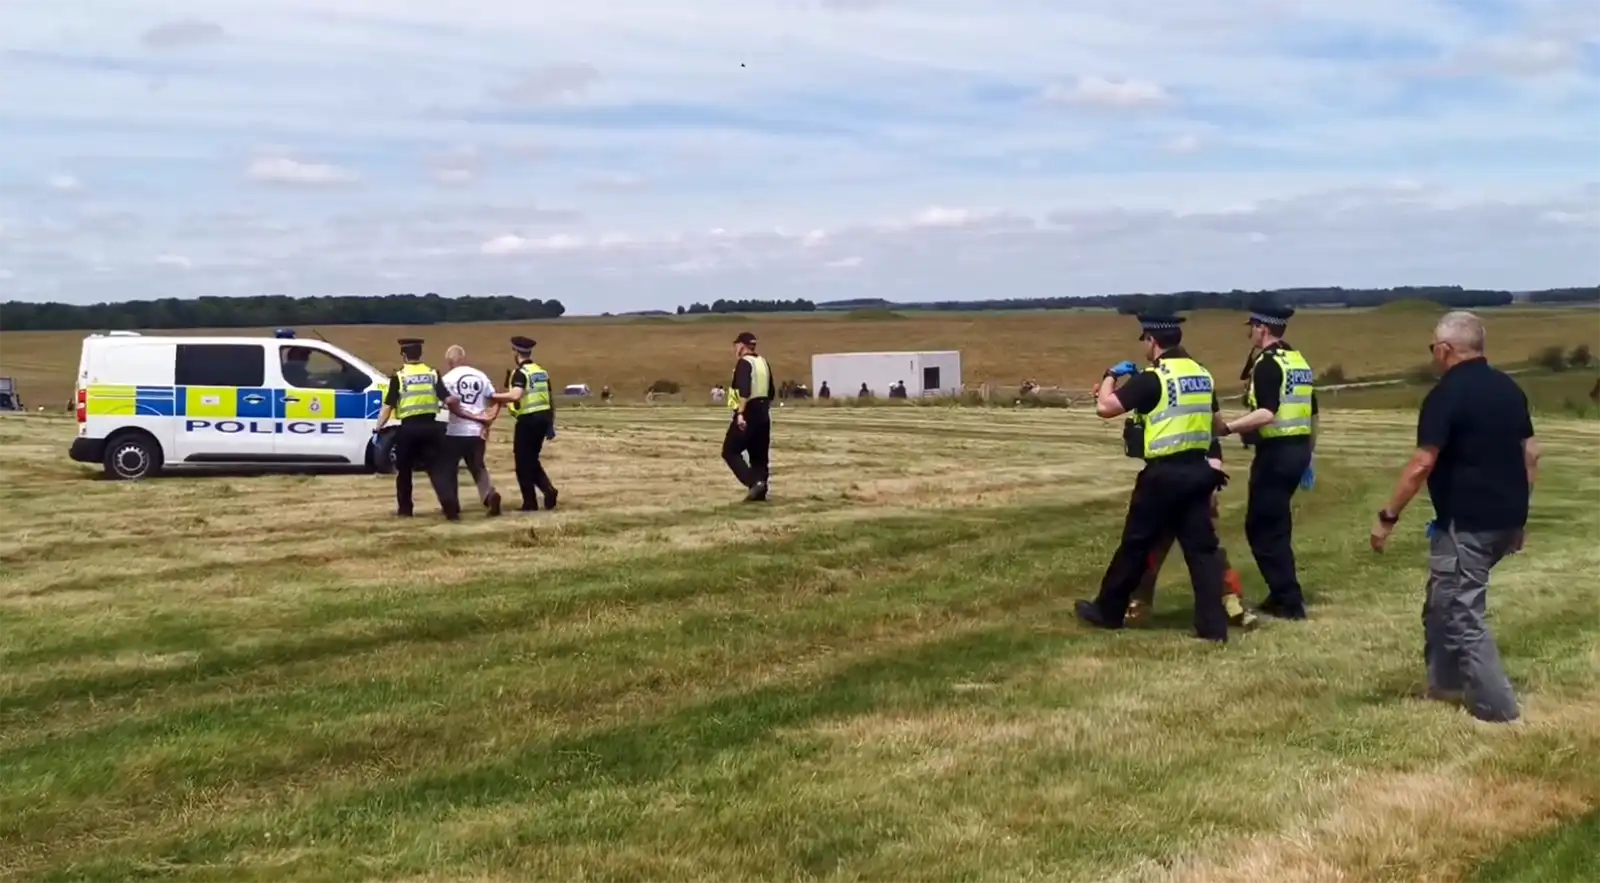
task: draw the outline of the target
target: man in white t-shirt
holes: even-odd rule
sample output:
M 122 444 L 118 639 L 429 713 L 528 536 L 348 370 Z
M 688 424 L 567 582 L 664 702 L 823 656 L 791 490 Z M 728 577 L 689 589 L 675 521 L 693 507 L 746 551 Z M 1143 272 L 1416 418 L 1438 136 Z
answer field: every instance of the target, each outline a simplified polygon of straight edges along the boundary
M 449 393 L 460 400 L 459 413 L 452 409 L 446 431 L 446 442 L 453 465 L 465 461 L 468 470 L 475 482 L 479 497 L 492 516 L 501 514 L 501 496 L 494 488 L 485 461 L 486 441 L 490 426 L 499 415 L 502 406 L 491 401 L 495 389 L 490 379 L 484 372 L 465 364 L 467 354 L 461 346 L 453 345 L 446 352 L 447 371 L 441 381 Z

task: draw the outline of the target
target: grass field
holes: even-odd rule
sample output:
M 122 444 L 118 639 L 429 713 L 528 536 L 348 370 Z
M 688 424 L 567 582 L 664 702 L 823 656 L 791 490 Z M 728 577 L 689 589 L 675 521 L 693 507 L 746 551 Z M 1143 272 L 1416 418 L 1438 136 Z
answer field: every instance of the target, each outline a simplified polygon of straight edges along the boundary
M 1540 418 L 1546 454 L 1526 551 L 1494 574 L 1492 621 L 1527 714 L 1522 727 L 1478 726 L 1459 710 L 1419 699 L 1425 502 L 1410 512 L 1387 556 L 1366 549 L 1367 529 L 1410 445 L 1412 414 L 1340 411 L 1327 415 L 1315 488 L 1297 502 L 1297 551 L 1313 609 L 1309 623 L 1268 625 L 1217 649 L 1188 638 L 1186 573 L 1170 565 L 1150 628 L 1093 634 L 1072 621 L 1071 601 L 1092 594 L 1114 542 L 1134 462 L 1119 456 L 1116 428 L 1075 410 L 787 409 L 778 415 L 773 502 L 745 507 L 715 453 L 725 417 L 700 408 L 569 411 L 548 456 L 564 508 L 526 517 L 394 520 L 391 480 L 367 475 L 176 477 L 129 485 L 95 480 L 65 459 L 70 417 L 0 418 L 0 808 L 0 879 L 738 879 L 1501 880 L 1584 867 L 1542 844 L 1585 843 L 1581 818 L 1600 804 L 1600 607 L 1592 576 L 1600 566 L 1600 425 L 1574 419 Z M 1241 536 L 1243 483 L 1225 493 L 1224 537 L 1255 601 L 1263 594 Z M 500 429 L 490 459 L 502 487 L 510 487 L 509 446 Z M 423 482 L 417 511 L 435 511 Z
M 1516 379 L 1534 409 L 1548 414 L 1593 417 L 1600 413 L 1600 409 L 1590 396 L 1600 378 L 1600 373 L 1593 369 L 1582 370 L 1572 369 L 1557 373 L 1538 369 L 1516 373 Z M 1376 386 L 1322 391 L 1318 393 L 1319 405 L 1342 409 L 1396 409 L 1413 411 L 1419 407 L 1431 388 L 1429 383 L 1407 382 L 1390 386 Z
M 779 379 L 810 382 L 810 358 L 818 352 L 954 349 L 962 351 L 964 381 L 1015 385 L 1025 378 L 1077 390 L 1087 389 L 1108 365 L 1139 354 L 1134 320 L 1105 311 L 1057 312 L 1024 313 L 909 313 L 889 319 L 826 315 L 589 320 L 420 327 L 348 326 L 321 329 L 331 340 L 387 371 L 397 364 L 397 338 L 419 335 L 428 341 L 428 357 L 438 362 L 448 344 L 461 343 L 477 365 L 497 377 L 510 365 L 509 336 L 526 332 L 539 341 L 537 356 L 558 383 L 588 382 L 596 391 L 608 384 L 627 401 L 641 401 L 646 388 L 659 378 L 681 383 L 694 401 L 731 374 L 731 340 L 740 330 L 756 331 Z M 1402 372 L 1427 363 L 1431 329 L 1440 311 L 1421 310 L 1309 311 L 1295 318 L 1290 339 L 1320 371 L 1339 364 L 1350 378 Z M 29 405 L 60 409 L 73 395 L 82 332 L 0 332 L 0 376 L 17 376 Z M 1513 363 L 1548 345 L 1571 347 L 1582 342 L 1600 350 L 1600 310 L 1486 310 L 1492 358 Z M 1249 343 L 1242 312 L 1203 311 L 1192 314 L 1186 327 L 1189 347 L 1223 383 L 1234 385 Z M 270 328 L 220 333 L 270 334 Z

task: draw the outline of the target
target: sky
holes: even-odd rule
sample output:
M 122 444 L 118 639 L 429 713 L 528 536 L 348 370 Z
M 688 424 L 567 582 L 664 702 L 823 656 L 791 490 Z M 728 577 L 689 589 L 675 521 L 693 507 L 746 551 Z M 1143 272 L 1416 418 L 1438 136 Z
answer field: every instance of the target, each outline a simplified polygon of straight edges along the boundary
M 0 299 L 78 303 L 202 295 L 501 294 L 560 299 L 574 315 L 663 308 L 720 298 L 939 300 L 1315 286 L 1457 285 L 1518 290 L 1600 283 L 1600 3 L 1536 0 L 477 0 L 0 0 Z

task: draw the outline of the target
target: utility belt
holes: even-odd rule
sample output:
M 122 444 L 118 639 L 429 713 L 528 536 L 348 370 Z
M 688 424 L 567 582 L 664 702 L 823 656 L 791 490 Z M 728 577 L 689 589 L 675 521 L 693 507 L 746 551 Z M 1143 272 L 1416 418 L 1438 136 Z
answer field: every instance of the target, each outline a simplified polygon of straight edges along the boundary
M 1124 455 L 1134 459 L 1143 460 L 1145 432 L 1145 426 L 1143 422 L 1129 419 L 1124 422 L 1122 436 Z

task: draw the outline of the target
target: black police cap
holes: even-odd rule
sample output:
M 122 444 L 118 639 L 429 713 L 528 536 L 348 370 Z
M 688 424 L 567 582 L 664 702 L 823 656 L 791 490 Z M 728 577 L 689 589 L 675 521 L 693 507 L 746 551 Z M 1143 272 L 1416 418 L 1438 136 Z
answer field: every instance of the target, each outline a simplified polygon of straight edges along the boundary
M 757 337 L 752 333 L 747 331 L 741 333 L 735 338 L 734 342 L 738 344 L 753 345 L 757 342 Z
M 424 341 L 423 339 L 415 338 L 404 338 L 398 340 L 399 346 L 403 348 L 414 347 L 419 347 L 423 345 Z
M 1270 303 L 1259 303 L 1252 307 L 1247 323 L 1251 325 L 1261 325 L 1280 328 L 1285 326 L 1296 311 L 1291 307 Z
M 1141 313 L 1136 317 L 1141 329 L 1141 339 L 1153 332 L 1179 330 L 1186 319 L 1169 313 Z
M 520 352 L 527 352 L 532 350 L 536 345 L 536 341 L 525 336 L 515 336 L 510 339 L 511 347 Z

